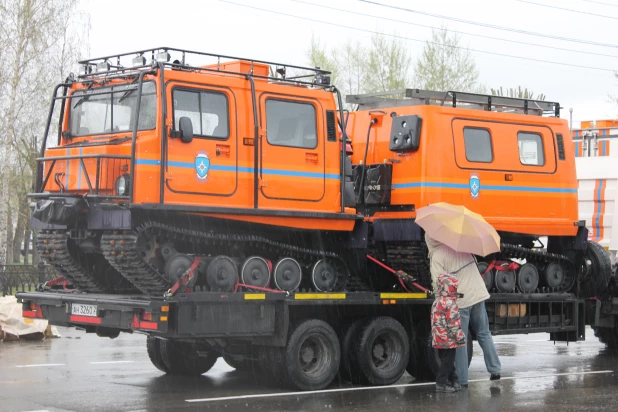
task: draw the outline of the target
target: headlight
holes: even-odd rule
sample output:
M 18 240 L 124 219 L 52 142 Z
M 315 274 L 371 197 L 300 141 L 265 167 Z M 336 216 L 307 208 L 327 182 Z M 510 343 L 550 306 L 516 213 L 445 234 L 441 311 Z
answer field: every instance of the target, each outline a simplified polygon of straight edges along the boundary
M 125 174 L 117 178 L 115 186 L 115 191 L 117 196 L 124 196 L 128 195 L 130 188 L 130 181 L 129 176 Z

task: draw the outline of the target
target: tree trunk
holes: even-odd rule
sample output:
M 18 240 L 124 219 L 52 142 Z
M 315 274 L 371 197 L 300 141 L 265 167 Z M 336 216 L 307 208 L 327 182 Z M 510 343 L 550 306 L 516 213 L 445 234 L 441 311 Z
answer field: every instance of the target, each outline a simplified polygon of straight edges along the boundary
M 30 261 L 29 257 L 30 253 L 30 245 L 32 234 L 32 233 L 28 226 L 26 226 L 24 240 L 24 265 L 29 265 Z
M 29 211 L 28 203 L 25 195 L 19 194 L 20 198 L 17 222 L 12 242 L 13 252 L 13 258 L 14 262 L 19 263 L 21 260 L 21 256 L 22 244 L 24 237 L 26 226 L 29 223 L 27 218 Z
M 33 244 L 32 251 L 32 264 L 34 265 L 38 265 L 40 260 L 40 256 L 36 247 L 37 236 L 38 234 L 37 230 L 33 230 L 32 233 L 32 246 Z
M 13 246 L 12 242 L 13 238 L 13 227 L 12 210 L 7 200 L 7 205 L 5 206 L 7 211 L 6 232 L 6 257 L 5 262 L 10 265 L 14 263 L 13 256 Z

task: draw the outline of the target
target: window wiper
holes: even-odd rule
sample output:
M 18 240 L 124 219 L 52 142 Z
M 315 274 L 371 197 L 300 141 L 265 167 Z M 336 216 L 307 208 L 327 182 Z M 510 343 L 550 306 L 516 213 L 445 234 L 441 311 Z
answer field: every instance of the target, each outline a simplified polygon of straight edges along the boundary
M 78 106 L 87 101 L 90 97 L 91 96 L 86 94 L 80 98 L 81 99 L 77 101 L 73 107 L 74 108 L 78 107 Z M 92 88 L 92 84 L 90 84 L 84 93 L 85 93 Z
M 137 87 L 133 88 L 132 88 L 126 91 L 119 100 L 118 103 L 122 102 L 122 101 L 130 95 L 133 91 L 137 90 Z M 131 85 L 135 85 L 138 79 L 134 79 L 130 84 Z
M 133 92 L 137 89 L 131 89 L 127 91 L 121 96 L 121 97 L 118 101 L 118 103 L 122 102 L 125 99 Z
M 87 101 L 90 97 L 90 95 L 86 95 L 82 97 L 77 101 L 73 107 L 74 108 L 78 107 L 78 106 Z

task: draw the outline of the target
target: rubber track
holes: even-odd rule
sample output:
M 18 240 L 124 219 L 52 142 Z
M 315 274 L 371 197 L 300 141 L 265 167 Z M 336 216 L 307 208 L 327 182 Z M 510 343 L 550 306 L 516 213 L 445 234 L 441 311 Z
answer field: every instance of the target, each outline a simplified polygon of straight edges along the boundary
M 498 258 L 502 260 L 515 259 L 525 259 L 528 263 L 546 265 L 552 262 L 562 263 L 566 271 L 565 279 L 563 283 L 560 287 L 549 290 L 549 292 L 567 292 L 574 286 L 577 276 L 574 266 L 567 256 L 553 253 L 548 253 L 544 251 L 526 248 L 517 245 L 505 244 L 501 244 L 501 250 Z M 540 273 L 541 268 L 537 267 Z
M 421 285 L 426 287 L 431 288 L 431 279 L 430 268 L 428 264 L 427 249 L 425 242 L 415 242 L 406 244 L 390 245 L 387 250 L 387 260 L 390 266 L 396 269 L 402 270 L 416 277 Z M 545 265 L 551 262 L 563 263 L 567 271 L 567 275 L 562 286 L 551 291 L 552 292 L 565 292 L 572 288 L 576 280 L 576 276 L 573 264 L 566 256 L 522 247 L 517 245 L 505 244 L 501 244 L 501 251 L 498 257 L 499 260 L 520 259 L 525 259 L 527 262 Z
M 144 293 L 148 295 L 160 295 L 166 292 L 170 286 L 163 274 L 143 260 L 137 248 L 137 237 L 145 234 L 163 237 L 168 241 L 191 241 L 194 245 L 201 244 L 204 248 L 210 244 L 219 246 L 226 245 L 230 247 L 243 243 L 253 247 L 261 249 L 271 254 L 276 251 L 279 256 L 291 257 L 299 260 L 301 264 L 310 263 L 311 257 L 329 257 L 340 260 L 336 253 L 331 252 L 304 248 L 273 241 L 256 235 L 228 235 L 184 229 L 158 222 L 148 222 L 139 226 L 136 231 L 117 231 L 105 233 L 101 240 L 101 247 L 104 255 L 113 267 L 117 269 L 123 276 Z M 349 274 L 345 290 L 369 290 L 362 280 Z
M 85 259 L 85 255 L 74 257 L 75 252 L 70 253 L 68 243 L 69 237 L 67 231 L 53 230 L 43 230 L 37 236 L 36 246 L 39 254 L 48 264 L 52 265 L 59 274 L 70 282 L 75 287 L 81 291 L 96 293 L 107 292 L 107 287 L 97 279 L 96 279 L 92 273 L 80 263 L 79 258 Z
M 398 270 L 402 270 L 407 273 L 416 277 L 417 281 L 420 285 L 431 289 L 431 277 L 429 264 L 427 247 L 425 242 L 416 242 L 412 243 L 392 245 L 387 246 L 387 261 L 390 266 Z

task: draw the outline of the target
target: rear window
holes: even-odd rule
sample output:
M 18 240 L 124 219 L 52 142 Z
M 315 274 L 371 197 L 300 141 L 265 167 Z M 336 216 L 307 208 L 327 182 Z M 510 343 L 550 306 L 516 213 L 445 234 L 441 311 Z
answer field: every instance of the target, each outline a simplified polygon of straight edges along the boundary
M 487 129 L 474 128 L 464 127 L 464 140 L 466 159 L 470 162 L 492 163 L 493 159 L 493 153 L 491 141 L 491 135 Z
M 543 166 L 545 163 L 542 138 L 540 134 L 527 132 L 518 132 L 518 144 L 519 148 L 520 162 L 524 165 Z

